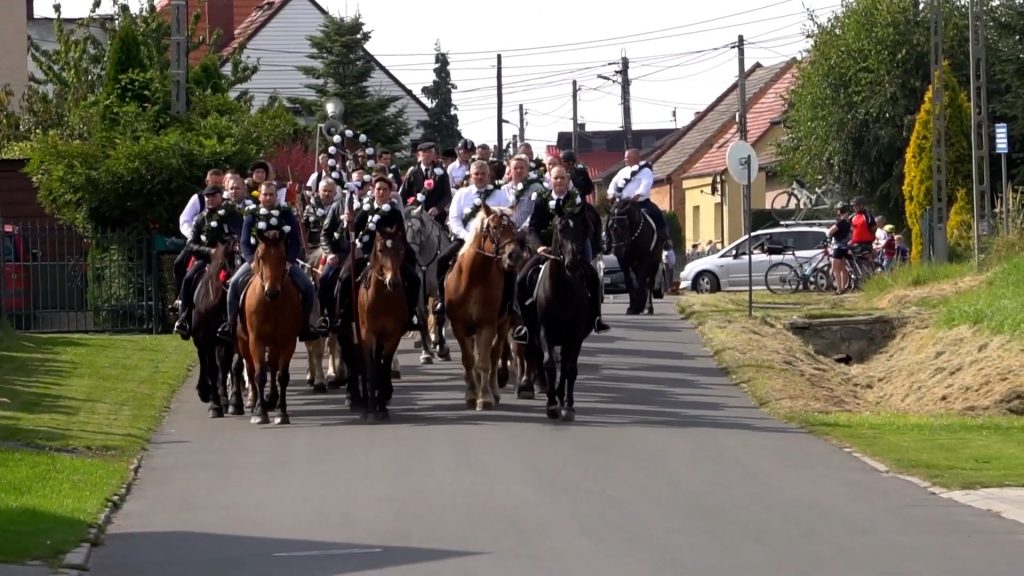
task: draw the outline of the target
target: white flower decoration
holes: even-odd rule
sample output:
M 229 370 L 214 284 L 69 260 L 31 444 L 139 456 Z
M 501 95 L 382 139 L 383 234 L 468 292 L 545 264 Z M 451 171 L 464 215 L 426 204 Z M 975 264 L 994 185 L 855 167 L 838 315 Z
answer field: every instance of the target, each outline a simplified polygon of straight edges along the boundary
M 472 212 L 472 208 L 468 207 L 464 209 L 464 214 L 467 215 L 471 214 Z
M 270 225 L 275 226 L 277 226 L 279 221 L 278 220 L 277 218 L 273 217 L 271 217 L 269 221 Z
M 260 230 L 265 230 L 267 226 L 266 223 L 266 222 L 261 221 L 257 223 L 257 228 Z
M 532 201 L 536 201 L 538 198 L 538 194 L 535 192 L 531 194 L 531 199 Z
M 354 137 L 354 132 L 350 129 L 346 129 L 348 130 L 345 130 L 344 134 L 346 138 L 350 138 Z
M 386 246 L 389 248 L 393 247 L 393 240 L 389 239 L 385 241 Z
M 521 192 L 524 188 L 524 184 L 523 183 L 519 183 L 516 187 L 516 190 Z
M 425 202 L 426 198 L 426 196 L 422 193 L 418 193 L 416 197 L 417 201 L 421 203 Z
M 371 208 L 371 206 L 369 202 L 367 202 L 362 205 L 362 209 L 365 211 L 369 211 Z
M 377 222 L 381 219 L 381 215 L 379 214 L 375 214 L 372 219 L 372 220 L 375 224 Z
M 268 211 L 265 207 L 261 207 L 259 211 L 259 214 L 264 215 L 269 214 L 269 209 Z
M 326 213 L 326 210 L 322 208 L 317 208 L 316 212 L 317 216 L 323 217 Z
M 371 182 L 372 178 L 372 175 L 368 174 L 364 174 L 362 178 L 364 182 Z
M 218 221 L 214 220 L 213 219 L 210 223 L 210 226 L 213 228 L 217 228 L 219 225 Z
M 373 148 L 371 147 L 367 147 L 366 149 L 365 147 L 365 152 L 368 156 L 373 155 L 374 155 L 375 152 Z
M 375 165 L 376 164 L 374 160 L 370 159 L 366 161 L 366 166 L 370 168 L 373 168 Z
M 369 235 L 363 235 L 361 238 L 361 242 L 365 243 L 369 242 L 369 238 L 370 239 Z
M 474 205 L 477 206 L 481 206 L 482 204 L 482 200 L 478 197 L 474 199 Z
M 360 134 L 358 138 L 358 141 L 361 143 L 366 143 L 367 141 L 367 136 L 364 134 Z
M 200 237 L 201 241 L 206 242 L 208 241 L 207 235 L 203 234 Z
M 226 213 L 225 209 L 221 208 L 218 212 L 219 215 L 225 215 Z
M 553 210 L 556 208 L 557 202 L 555 199 L 549 201 L 549 207 L 552 211 Z
M 282 227 L 282 229 L 286 234 L 290 232 L 292 228 L 288 225 L 286 225 Z
M 544 182 L 544 184 L 545 188 L 550 189 L 548 190 L 552 189 L 552 186 L 550 182 Z
M 257 243 L 257 241 L 255 237 L 250 237 L 250 242 L 252 245 L 256 245 Z
M 378 228 L 377 227 L 376 223 L 372 222 L 368 224 L 368 226 L 369 230 L 374 231 Z
M 392 206 L 389 202 L 381 207 L 381 210 L 384 212 L 389 212 L 392 208 Z
M 333 171 L 331 174 L 332 179 L 337 181 L 338 180 L 340 179 L 340 173 L 336 171 Z
M 434 169 L 434 173 L 438 176 L 440 176 L 444 174 L 444 170 L 442 168 L 438 167 Z
M 276 209 L 274 209 L 270 211 L 270 214 L 275 217 L 279 216 L 280 215 L 280 211 Z
M 328 153 L 333 156 L 333 155 L 337 154 L 338 150 L 335 146 L 330 146 L 328 149 Z M 329 164 L 332 165 L 334 164 Z
M 341 143 L 342 139 L 341 135 L 337 135 L 337 134 L 333 136 L 333 139 L 332 139 L 335 144 L 337 144 Z
M 335 167 L 337 164 L 336 160 L 334 158 L 330 158 L 328 161 L 328 166 L 333 167 Z
M 534 171 L 528 173 L 528 178 L 532 179 L 536 179 L 537 177 L 537 173 Z

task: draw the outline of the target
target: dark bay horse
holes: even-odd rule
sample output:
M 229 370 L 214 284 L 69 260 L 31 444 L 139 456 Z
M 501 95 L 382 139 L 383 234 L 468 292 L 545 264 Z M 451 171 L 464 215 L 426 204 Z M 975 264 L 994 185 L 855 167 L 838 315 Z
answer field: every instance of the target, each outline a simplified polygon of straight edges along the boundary
M 653 292 L 661 261 L 661 247 L 657 245 L 657 231 L 650 217 L 643 213 L 639 206 L 626 199 L 615 201 L 608 216 L 608 233 L 611 251 L 616 257 L 624 273 L 624 277 L 630 300 L 627 314 L 641 314 L 646 307 L 647 314 L 653 314 Z
M 514 269 L 521 260 L 522 254 L 517 241 L 516 228 L 509 209 L 489 207 L 485 202 L 477 215 L 476 226 L 458 255 L 445 281 L 445 306 L 452 330 L 460 346 L 466 386 L 465 398 L 467 407 L 488 411 L 501 401 L 497 383 L 497 365 L 503 345 L 507 339 L 509 319 L 502 307 L 502 294 L 506 270 Z
M 253 275 L 244 293 L 238 332 L 238 344 L 244 358 L 249 382 L 255 384 L 255 398 L 252 405 L 252 423 L 269 424 L 267 408 L 275 405 L 278 413 L 274 424 L 290 424 L 286 401 L 290 362 L 295 350 L 302 323 L 307 321 L 303 314 L 299 290 L 288 277 L 285 238 L 283 231 L 273 230 L 261 234 L 252 265 Z M 264 392 L 269 377 L 271 385 L 270 394 L 265 399 Z
M 240 366 L 234 362 L 236 349 L 217 336 L 216 331 L 226 317 L 227 281 L 234 273 L 237 267 L 236 259 L 238 252 L 237 241 L 232 239 L 213 248 L 210 263 L 206 265 L 206 270 L 196 282 L 192 326 L 192 339 L 199 359 L 199 372 L 197 391 L 201 401 L 209 404 L 208 412 L 211 418 L 223 417 L 225 411 L 232 415 L 240 415 L 244 413 L 241 395 L 242 376 Z M 234 380 L 230 396 L 227 389 L 228 376 L 233 372 Z
M 543 365 L 547 391 L 546 415 L 551 419 L 575 420 L 574 388 L 578 372 L 578 360 L 583 343 L 593 329 L 587 298 L 601 296 L 587 294 L 582 270 L 585 263 L 581 247 L 591 240 L 585 214 L 557 216 L 554 221 L 552 252 L 539 273 L 535 289 L 539 343 L 544 355 Z
M 367 268 L 361 280 L 358 295 L 358 310 L 359 328 L 366 372 L 362 392 L 364 419 L 371 411 L 375 420 L 385 420 L 389 418 L 387 405 L 393 395 L 393 389 L 391 368 L 395 353 L 405 332 L 409 313 L 400 270 L 407 247 L 404 231 L 399 226 L 377 230 Z

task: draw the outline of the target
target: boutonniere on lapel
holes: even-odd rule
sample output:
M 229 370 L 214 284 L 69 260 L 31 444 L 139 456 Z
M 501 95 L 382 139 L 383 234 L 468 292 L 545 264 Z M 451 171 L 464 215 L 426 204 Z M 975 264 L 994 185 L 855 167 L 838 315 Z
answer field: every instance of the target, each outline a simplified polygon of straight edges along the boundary
M 613 196 L 620 194 L 636 175 L 643 169 L 652 169 L 651 164 L 647 161 L 643 161 L 632 167 L 627 177 L 621 182 L 616 183 L 608 195 Z
M 429 174 L 424 181 L 423 185 L 423 189 L 429 192 L 435 188 L 437 179 L 445 173 L 444 169 L 439 167 L 435 167 L 427 173 Z M 422 191 L 414 197 L 410 197 L 406 204 L 411 205 L 422 205 L 426 200 L 426 196 Z
M 474 198 L 473 205 L 464 209 L 462 219 L 463 225 L 466 226 L 475 217 L 482 207 L 483 203 L 488 199 L 493 192 L 495 188 L 494 186 L 489 184 L 484 189 L 476 191 L 476 197 Z
M 286 206 L 270 209 L 260 206 L 258 207 L 254 206 L 249 212 L 254 216 L 255 224 L 252 229 L 250 239 L 250 243 L 254 245 L 258 243 L 257 236 L 258 233 L 265 233 L 274 230 L 280 230 L 287 234 L 291 231 L 291 226 L 286 224 L 284 216 L 292 212 L 290 208 Z

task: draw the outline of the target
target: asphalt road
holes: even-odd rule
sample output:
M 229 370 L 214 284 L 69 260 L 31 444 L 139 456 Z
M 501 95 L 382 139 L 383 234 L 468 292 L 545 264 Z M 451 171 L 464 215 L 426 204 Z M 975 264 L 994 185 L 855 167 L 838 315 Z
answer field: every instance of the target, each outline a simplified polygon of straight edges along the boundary
M 884 476 L 835 447 L 765 416 L 717 369 L 692 328 L 678 319 L 666 300 L 652 317 L 626 317 L 622 303 L 605 305 L 613 331 L 585 343 L 575 423 L 552 423 L 544 417 L 542 400 L 521 401 L 506 393 L 498 411 L 465 411 L 459 361 L 420 368 L 409 340 L 402 343 L 403 380 L 397 385 L 390 424 L 366 424 L 344 408 L 342 395 L 312 396 L 301 382 L 293 388 L 290 427 L 256 426 L 243 416 L 211 421 L 188 383 L 144 461 L 140 479 L 94 555 L 92 573 L 99 576 L 181 575 L 324 576 L 373 572 L 398 576 L 651 575 L 857 575 L 1020 575 L 1024 569 L 1024 526 L 931 494 L 905 481 Z

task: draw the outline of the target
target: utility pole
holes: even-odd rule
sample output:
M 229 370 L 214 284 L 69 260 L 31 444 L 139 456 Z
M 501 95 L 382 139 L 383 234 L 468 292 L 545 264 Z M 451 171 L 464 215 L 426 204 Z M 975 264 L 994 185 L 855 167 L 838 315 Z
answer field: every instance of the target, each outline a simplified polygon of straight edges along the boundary
M 980 261 L 980 242 L 982 221 L 987 226 L 991 225 L 988 140 L 987 111 L 987 89 L 986 56 L 984 37 L 984 0 L 969 0 L 970 67 L 971 79 L 972 139 L 972 167 L 974 187 L 974 247 L 976 264 Z
M 172 113 L 178 116 L 184 116 L 187 111 L 187 70 L 188 66 L 187 23 L 187 15 L 186 0 L 171 0 L 170 6 L 171 10 L 171 36 L 170 40 L 171 86 L 171 103 Z
M 931 30 L 931 57 L 932 101 L 932 185 L 931 236 L 931 258 L 933 262 L 944 263 L 948 262 L 947 219 L 947 186 L 946 177 L 947 157 L 946 134 L 947 113 L 944 98 L 943 61 L 943 34 L 941 0 L 931 0 L 930 10 Z
M 677 117 L 677 108 L 673 108 L 672 115 L 673 122 L 674 126 L 674 128 L 678 128 Z
M 498 161 L 503 163 L 504 159 L 503 116 L 503 95 L 502 72 L 502 58 L 500 52 L 497 56 L 497 70 L 496 74 L 497 88 L 497 138 L 498 144 L 496 152 Z
M 629 60 L 624 54 L 621 58 L 621 68 L 620 72 L 621 78 L 623 123 L 625 147 L 628 149 L 633 147 L 632 136 L 631 105 L 629 71 Z
M 519 142 L 525 143 L 525 115 L 524 108 L 523 104 L 519 104 L 519 115 L 518 134 Z
M 572 80 L 572 142 L 571 144 L 573 151 L 577 151 L 579 139 L 578 105 L 578 85 L 576 80 Z
M 739 140 L 747 141 L 746 82 L 744 39 L 743 35 L 739 35 L 737 40 L 738 60 L 738 80 L 737 84 L 738 90 L 737 125 Z M 750 214 L 752 207 L 752 187 L 746 183 L 742 183 L 742 199 L 744 214 Z M 744 234 L 748 235 L 752 233 L 750 218 L 744 218 Z M 748 181 L 753 179 L 755 175 L 750 175 Z M 750 242 L 748 237 L 748 253 L 750 249 Z M 722 196 L 723 200 L 726 196 L 723 192 Z

